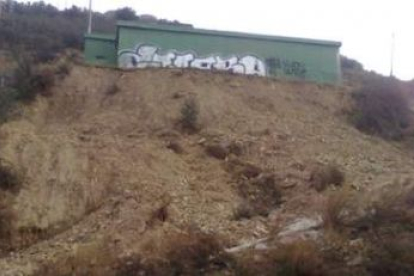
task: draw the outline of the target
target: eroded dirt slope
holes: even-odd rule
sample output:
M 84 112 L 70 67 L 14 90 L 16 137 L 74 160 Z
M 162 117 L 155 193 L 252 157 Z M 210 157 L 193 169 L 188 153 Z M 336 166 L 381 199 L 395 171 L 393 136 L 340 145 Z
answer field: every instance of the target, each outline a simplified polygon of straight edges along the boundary
M 194 71 L 166 70 L 146 70 L 127 72 L 108 69 L 75 66 L 69 76 L 55 86 L 51 98 L 39 98 L 21 117 L 0 127 L 0 156 L 24 175 L 24 186 L 14 202 L 17 229 L 33 229 L 38 233 L 48 233 L 42 240 L 19 250 L 0 260 L 1 275 L 18 275 L 19 270 L 29 275 L 42 265 L 56 261 L 100 240 L 106 239 L 120 256 L 145 249 L 151 254 L 148 243 L 161 243 L 165 234 L 190 226 L 225 236 L 233 246 L 258 238 L 267 237 L 275 223 L 282 223 L 292 217 L 319 214 L 324 195 L 309 187 L 309 172 L 315 163 L 338 164 L 346 174 L 346 186 L 364 193 L 400 178 L 413 177 L 413 156 L 397 145 L 362 134 L 347 123 L 343 111 L 349 105 L 348 88 Z M 236 180 L 228 165 L 233 160 L 251 164 L 263 171 L 274 173 L 282 190 L 283 204 L 267 216 L 258 216 L 242 221 L 234 219 L 234 211 L 243 201 L 238 192 Z M 189 135 L 179 128 L 180 110 L 185 100 L 194 96 L 200 107 L 200 132 Z M 204 149 L 211 143 L 237 144 L 240 150 L 237 156 L 230 155 L 222 160 L 208 155 Z M 169 210 L 165 221 L 154 221 L 154 212 L 164 207 Z M 177 153 L 172 144 L 183 149 Z

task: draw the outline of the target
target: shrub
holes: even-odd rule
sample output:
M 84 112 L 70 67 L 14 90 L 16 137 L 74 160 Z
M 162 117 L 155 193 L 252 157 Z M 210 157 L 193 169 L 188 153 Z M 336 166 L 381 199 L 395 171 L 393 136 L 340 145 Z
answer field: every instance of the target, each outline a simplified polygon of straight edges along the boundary
M 13 111 L 16 107 L 17 101 L 17 94 L 15 90 L 8 88 L 2 88 L 4 89 L 0 89 L 0 124 L 6 121 L 10 116 Z
M 233 219 L 236 220 L 249 219 L 254 216 L 256 212 L 253 209 L 248 202 L 244 202 L 240 204 L 239 204 L 233 213 Z
M 107 88 L 106 93 L 106 95 L 111 96 L 116 94 L 120 92 L 120 89 L 118 85 L 116 84 L 118 83 L 113 83 Z
M 323 223 L 324 227 L 329 230 L 334 230 L 338 232 L 342 232 L 345 225 L 342 215 L 344 214 L 345 209 L 346 205 L 350 199 L 347 193 L 340 191 L 342 192 L 337 192 L 328 196 L 327 201 L 326 201 L 322 215 Z
M 21 181 L 14 170 L 2 160 L 0 158 L 0 190 L 7 191 L 11 191 L 15 192 L 19 190 L 21 186 Z
M 191 98 L 185 100 L 183 105 L 181 108 L 181 115 L 180 122 L 183 129 L 191 133 L 195 132 L 198 130 L 199 126 L 199 121 L 198 123 L 199 115 L 199 105 L 195 98 L 191 97 Z
M 311 173 L 310 178 L 311 186 L 315 189 L 320 192 L 326 189 L 330 185 L 341 186 L 345 180 L 345 176 L 343 172 L 339 169 L 338 165 L 334 164 L 324 165 L 320 164 L 315 167 Z
M 276 251 L 275 257 L 278 264 L 277 271 L 277 275 L 286 276 L 319 276 L 326 275 L 326 272 L 324 270 L 324 263 L 323 259 L 318 251 L 317 245 L 315 243 L 308 241 L 298 241 L 298 242 L 291 244 L 283 246 Z
M 68 63 L 66 62 L 62 62 L 57 66 L 56 70 L 56 74 L 60 75 L 61 76 L 65 76 L 69 74 L 71 70 L 71 69 Z
M 404 184 L 400 187 L 397 182 L 389 187 L 385 187 L 377 200 L 370 205 L 364 215 L 347 226 L 353 229 L 353 233 L 357 235 L 364 243 L 365 252 L 363 265 L 370 275 L 389 275 L 393 276 L 408 275 L 414 275 L 414 258 L 412 254 L 414 247 L 414 236 L 412 235 L 414 228 L 413 206 L 411 205 L 412 189 L 408 189 Z M 406 185 L 410 185 L 407 181 Z
M 171 150 L 175 153 L 177 154 L 181 154 L 185 153 L 185 151 L 182 145 L 177 141 L 170 141 L 168 142 L 166 147 Z
M 414 238 L 408 238 L 398 235 L 400 236 L 384 237 L 375 241 L 369 253 L 369 260 L 366 265 L 370 275 L 376 276 L 387 275 L 391 276 L 414 275 L 414 258 L 412 253 L 414 249 Z
M 15 58 L 17 62 L 17 67 L 14 73 L 13 87 L 16 91 L 17 99 L 24 102 L 29 102 L 35 99 L 38 94 L 44 95 L 44 96 L 48 95 L 49 90 L 53 85 L 55 80 L 53 71 L 49 69 L 41 69 L 37 67 L 32 58 L 25 54 L 19 56 L 15 52 Z
M 271 174 L 261 174 L 255 178 L 247 179 L 240 179 L 238 184 L 238 188 L 240 196 L 245 200 L 247 205 L 250 210 L 248 215 L 251 216 L 255 215 L 266 216 L 270 213 L 270 211 L 276 208 L 280 205 L 281 201 L 281 191 L 279 187 L 276 182 L 275 176 Z
M 236 275 L 245 276 L 256 276 L 254 275 L 271 276 L 275 275 L 282 276 L 319 276 L 328 275 L 324 266 L 324 260 L 322 255 L 319 251 L 317 246 L 314 242 L 308 241 L 297 241 L 293 243 L 282 245 L 264 252 L 257 253 L 253 257 L 250 251 L 237 262 Z
M 47 68 L 40 68 L 33 60 L 33 58 L 22 50 L 21 51 L 15 50 L 14 54 L 14 59 L 17 65 L 10 77 L 10 83 L 8 83 L 6 87 L 0 88 L 0 123 L 7 121 L 12 115 L 16 113 L 19 102 L 29 103 L 35 99 L 37 95 L 49 96 L 50 88 L 54 85 L 55 79 L 55 71 Z M 65 69 L 59 66 L 56 70 L 61 75 Z
M 224 160 L 229 154 L 230 152 L 228 148 L 224 145 L 221 143 L 210 143 L 206 145 L 205 146 L 205 152 L 210 156 L 220 160 Z
M 374 135 L 378 135 L 386 139 L 390 139 L 397 140 L 403 138 L 409 128 L 413 123 L 410 107 L 397 80 L 378 77 L 365 83 L 361 89 L 353 93 L 354 108 L 350 115 L 350 119 L 357 129 L 366 133 Z
M 9 250 L 11 246 L 11 238 L 13 227 L 13 223 L 14 215 L 11 207 L 12 201 L 11 203 L 12 199 L 9 195 L 2 193 L 0 193 L 0 254 L 1 254 Z
M 122 265 L 117 269 L 116 276 L 153 275 L 162 276 L 185 275 L 211 275 L 208 273 L 217 273 L 231 268 L 233 262 L 231 257 L 225 252 L 221 241 L 215 235 L 203 233 L 195 230 L 190 230 L 187 232 L 173 235 L 169 238 L 169 242 L 165 244 L 164 252 L 162 258 L 146 258 L 145 261 L 138 256 L 122 261 Z
M 179 235 L 174 239 L 175 241 L 171 244 L 171 248 L 167 254 L 167 258 L 170 264 L 171 270 L 176 272 L 175 275 L 199 275 L 205 273 L 205 271 L 218 271 L 226 268 L 229 260 L 227 255 L 224 251 L 222 242 L 215 236 L 211 234 L 208 234 L 197 231 L 191 231 L 188 233 Z
M 235 179 L 237 180 L 242 179 L 249 179 L 257 177 L 264 172 L 263 171 L 263 170 L 259 167 L 251 163 L 243 161 L 243 160 L 236 157 L 229 156 L 229 157 L 224 164 L 224 166 L 225 170 L 232 174 Z
M 214 142 L 210 142 L 204 145 L 205 147 L 205 151 L 208 155 L 217 159 L 223 160 L 231 154 L 235 155 L 236 156 L 240 156 L 244 153 L 244 149 L 242 144 L 240 142 L 234 141 L 223 141 L 219 142 L 215 141 Z

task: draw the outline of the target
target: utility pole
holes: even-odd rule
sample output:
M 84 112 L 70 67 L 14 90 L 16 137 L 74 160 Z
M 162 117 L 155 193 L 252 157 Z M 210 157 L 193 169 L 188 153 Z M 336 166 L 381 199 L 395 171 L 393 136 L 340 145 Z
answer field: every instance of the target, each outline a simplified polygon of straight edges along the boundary
M 395 48 L 395 34 L 393 31 L 392 35 L 391 48 L 391 54 L 390 71 L 390 77 L 393 77 L 394 75 L 394 64 Z
M 91 34 L 92 30 L 92 0 L 89 0 L 89 13 L 88 28 L 88 34 Z

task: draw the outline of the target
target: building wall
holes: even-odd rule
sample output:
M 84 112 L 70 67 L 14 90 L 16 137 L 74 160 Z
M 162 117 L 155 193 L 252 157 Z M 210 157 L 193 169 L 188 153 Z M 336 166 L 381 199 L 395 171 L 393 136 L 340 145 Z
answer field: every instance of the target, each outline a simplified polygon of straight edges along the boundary
M 84 51 L 85 59 L 87 63 L 95 65 L 110 66 L 117 66 L 117 62 L 116 45 L 115 39 L 108 38 L 95 36 L 85 36 L 85 47 Z
M 261 75 L 335 83 L 340 80 L 339 52 L 339 44 L 331 43 L 318 43 L 311 40 L 277 39 L 269 37 L 242 36 L 224 32 L 200 33 L 196 31 L 162 28 L 145 28 L 119 25 L 118 30 L 118 65 L 123 68 L 162 67 L 189 67 L 209 70 L 213 69 L 231 71 L 238 73 Z

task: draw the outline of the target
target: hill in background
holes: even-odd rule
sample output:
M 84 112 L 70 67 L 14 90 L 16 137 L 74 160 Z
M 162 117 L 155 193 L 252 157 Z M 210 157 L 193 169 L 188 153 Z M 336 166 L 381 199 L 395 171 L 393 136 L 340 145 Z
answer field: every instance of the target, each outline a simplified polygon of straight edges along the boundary
M 59 10 L 52 5 L 46 4 L 43 2 L 25 3 L 9 0 L 4 2 L 0 20 L 0 49 L 7 50 L 15 50 L 19 51 L 24 50 L 31 52 L 38 61 L 48 61 L 54 58 L 59 53 L 65 49 L 70 48 L 79 50 L 83 48 L 83 37 L 87 30 L 88 14 L 88 10 L 73 6 L 69 9 Z M 158 19 L 151 15 L 137 15 L 133 9 L 125 7 L 120 9 L 103 13 L 93 12 L 93 28 L 94 32 L 114 33 L 116 20 L 132 20 L 150 22 L 158 24 L 182 24 L 177 21 L 170 21 L 162 19 Z

